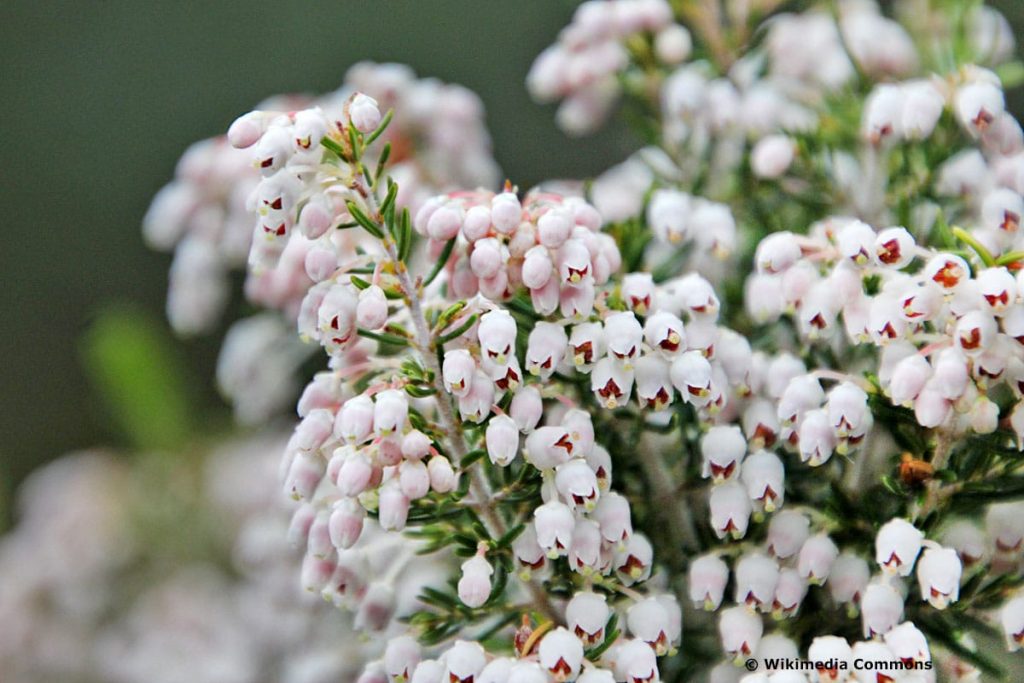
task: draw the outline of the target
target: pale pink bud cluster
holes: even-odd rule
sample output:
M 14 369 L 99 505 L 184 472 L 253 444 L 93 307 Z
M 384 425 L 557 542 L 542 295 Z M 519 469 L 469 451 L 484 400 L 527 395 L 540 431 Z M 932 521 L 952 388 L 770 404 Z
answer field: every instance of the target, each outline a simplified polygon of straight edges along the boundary
M 447 264 L 450 295 L 468 299 L 479 292 L 495 302 L 512 296 L 522 287 L 529 291 L 535 310 L 545 315 L 558 311 L 566 318 L 584 319 L 592 312 L 596 294 L 595 287 L 602 285 L 620 268 L 621 259 L 614 241 L 609 235 L 600 233 L 601 217 L 594 208 L 580 198 L 537 192 L 528 193 L 522 202 L 513 190 L 497 193 L 479 191 L 455 193 L 431 198 L 416 214 L 413 224 L 418 233 L 430 239 L 429 252 L 439 253 L 444 242 L 458 238 L 460 246 Z
M 692 38 L 685 28 L 672 22 L 673 14 L 670 5 L 663 0 L 623 0 L 591 1 L 579 5 L 570 24 L 562 30 L 556 43 L 548 47 L 537 57 L 527 77 L 527 86 L 534 99 L 543 102 L 563 100 L 555 116 L 560 128 L 571 134 L 580 135 L 592 132 L 603 123 L 621 91 L 617 78 L 630 62 L 625 42 L 638 34 L 654 34 L 654 53 L 664 64 L 676 64 L 689 58 L 692 47 Z

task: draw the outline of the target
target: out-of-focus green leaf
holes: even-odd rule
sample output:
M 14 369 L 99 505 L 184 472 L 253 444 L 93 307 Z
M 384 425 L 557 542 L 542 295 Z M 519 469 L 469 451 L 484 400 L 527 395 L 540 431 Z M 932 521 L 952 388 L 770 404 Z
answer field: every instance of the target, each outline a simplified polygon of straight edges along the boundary
M 174 355 L 172 345 L 155 320 L 143 313 L 130 309 L 112 309 L 101 313 L 83 337 L 81 347 L 84 368 L 110 415 L 135 448 L 143 450 L 178 448 L 186 441 L 190 433 L 189 394 L 180 362 Z

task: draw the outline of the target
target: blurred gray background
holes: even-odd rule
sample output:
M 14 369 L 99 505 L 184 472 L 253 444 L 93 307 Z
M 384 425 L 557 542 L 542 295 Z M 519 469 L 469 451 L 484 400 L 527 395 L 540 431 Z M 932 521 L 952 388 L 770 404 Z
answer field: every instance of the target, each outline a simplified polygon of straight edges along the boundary
M 0 4 L 0 59 L 4 96 L 0 132 L 0 211 L 2 215 L 0 311 L 0 491 L 7 490 L 33 466 L 69 450 L 99 443 L 122 445 L 126 440 L 83 369 L 80 339 L 98 312 L 111 305 L 127 306 L 153 320 L 156 334 L 170 350 L 172 371 L 193 393 L 192 414 L 200 422 L 223 422 L 224 409 L 211 386 L 218 336 L 179 343 L 172 339 L 162 316 L 169 256 L 148 251 L 141 241 L 139 223 L 153 193 L 170 178 L 179 155 L 191 142 L 223 132 L 233 118 L 274 92 L 334 90 L 349 65 L 361 59 L 406 62 L 420 73 L 465 85 L 479 93 L 486 105 L 496 153 L 506 175 L 525 188 L 546 177 L 591 175 L 623 157 L 634 144 L 619 128 L 585 140 L 568 140 L 554 128 L 551 109 L 532 105 L 522 84 L 530 62 L 568 21 L 576 3 L 569 0 L 482 2 L 478 0 L 288 2 L 276 0 L 49 2 L 6 0 Z M 1024 2 L 1005 0 L 995 3 L 1020 27 L 1024 21 Z

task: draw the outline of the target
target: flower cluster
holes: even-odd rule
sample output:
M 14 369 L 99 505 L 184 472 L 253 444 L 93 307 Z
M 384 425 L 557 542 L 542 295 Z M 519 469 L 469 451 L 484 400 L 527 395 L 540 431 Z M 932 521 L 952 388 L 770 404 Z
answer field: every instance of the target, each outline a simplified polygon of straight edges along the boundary
M 571 132 L 589 132 L 625 97 L 649 145 L 587 184 L 561 180 L 522 192 L 508 180 L 499 191 L 488 156 L 475 99 L 393 67 L 357 67 L 349 77 L 354 89 L 295 108 L 252 111 L 233 123 L 227 139 L 247 152 L 260 177 L 249 189 L 256 222 L 249 253 L 248 297 L 296 322 L 290 352 L 280 326 L 248 321 L 226 343 L 220 382 L 256 405 L 248 415 L 269 414 L 290 390 L 285 377 L 319 347 L 327 364 L 306 381 L 281 469 L 285 494 L 299 502 L 287 535 L 303 552 L 300 584 L 354 615 L 355 629 L 381 635 L 382 650 L 365 653 L 360 683 L 518 683 L 688 680 L 704 669 L 715 682 L 741 679 L 731 660 L 761 667 L 748 681 L 934 680 L 939 669 L 958 681 L 998 669 L 971 635 L 1002 632 L 1011 650 L 1021 647 L 1022 520 L 1020 451 L 1024 444 L 1024 247 L 1018 235 L 1024 208 L 1024 134 L 1006 106 L 998 66 L 1013 53 L 1004 18 L 990 9 L 906 0 L 891 12 L 869 0 L 815 5 L 802 13 L 779 13 L 776 0 L 673 6 L 659 0 L 586 2 L 528 75 L 528 86 L 539 100 L 561 100 L 558 123 Z M 800 659 L 823 663 L 811 676 L 778 663 Z M 431 143 L 413 153 L 407 141 L 420 135 Z
M 605 121 L 621 93 L 620 75 L 630 64 L 630 51 L 638 49 L 637 40 L 655 55 L 658 60 L 667 65 L 677 64 L 689 58 L 692 48 L 692 36 L 684 26 L 674 23 L 671 7 L 665 0 L 594 0 L 585 2 L 578 7 L 569 26 L 562 30 L 556 43 L 543 51 L 536 59 L 527 77 L 527 86 L 534 99 L 543 102 L 563 100 L 556 113 L 557 124 L 569 134 L 580 135 L 592 132 Z
M 141 454 L 130 462 L 107 452 L 69 454 L 33 473 L 19 489 L 18 524 L 0 539 L 0 562 L 5 580 L 0 606 L 0 677 L 13 683 L 52 680 L 80 683 L 102 680 L 124 683 L 195 681 L 253 683 L 271 680 L 301 683 L 328 677 L 350 679 L 358 676 L 363 658 L 379 655 L 380 646 L 356 642 L 350 623 L 318 599 L 306 599 L 294 580 L 299 560 L 286 544 L 288 510 L 278 491 L 276 469 L 283 438 L 275 434 L 231 441 L 193 457 L 159 460 Z M 154 493 L 152 480 L 199 481 L 194 491 L 180 486 Z M 399 610 L 408 610 L 413 594 L 401 596 Z

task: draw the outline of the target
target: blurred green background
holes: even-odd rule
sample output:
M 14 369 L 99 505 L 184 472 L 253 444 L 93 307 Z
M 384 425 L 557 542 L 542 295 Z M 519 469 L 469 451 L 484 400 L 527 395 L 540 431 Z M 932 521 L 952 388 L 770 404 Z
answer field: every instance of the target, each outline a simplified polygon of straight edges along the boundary
M 8 490 L 33 466 L 70 450 L 100 443 L 123 445 L 129 437 L 109 415 L 103 382 L 92 381 L 84 369 L 81 339 L 100 312 L 116 304 L 154 321 L 120 351 L 95 342 L 88 353 L 120 357 L 122 372 L 137 374 L 140 396 L 173 414 L 191 413 L 192 424 L 223 423 L 225 410 L 211 384 L 219 336 L 178 343 L 162 318 L 169 255 L 151 253 L 142 243 L 139 226 L 152 194 L 171 178 L 175 162 L 188 143 L 223 132 L 234 117 L 268 95 L 288 91 L 326 92 L 338 86 L 347 67 L 360 59 L 406 62 L 423 74 L 462 84 L 478 92 L 486 104 L 496 155 L 506 175 L 524 187 L 548 177 L 591 175 L 623 157 L 633 144 L 619 128 L 582 140 L 568 140 L 554 127 L 551 109 L 532 105 L 522 84 L 530 62 L 569 20 L 576 3 L 569 0 L 482 2 L 478 0 L 285 2 L 278 0 L 47 2 L 4 0 L 0 5 L 0 48 L 4 101 L 0 141 L 0 205 L 4 213 L 0 258 L 0 309 L 4 327 L 0 343 L 0 491 Z M 1008 13 L 1019 33 L 1024 23 L 1024 2 L 1003 0 L 992 3 Z M 116 337 L 124 319 L 106 317 L 102 327 Z M 154 347 L 168 353 L 155 370 L 146 363 Z M 179 391 L 194 392 L 195 400 L 182 406 Z M 175 436 L 160 433 L 145 436 L 154 444 Z

